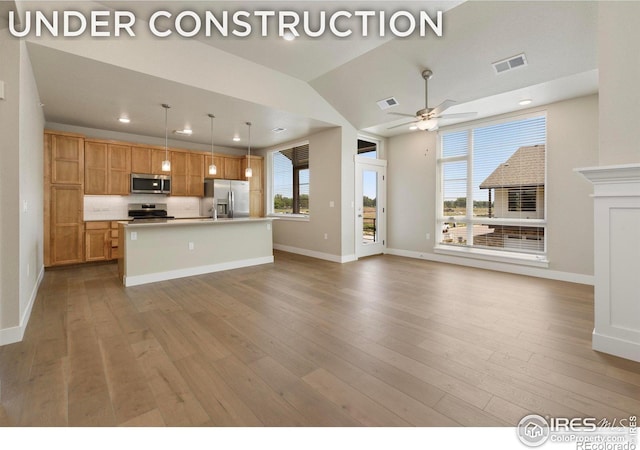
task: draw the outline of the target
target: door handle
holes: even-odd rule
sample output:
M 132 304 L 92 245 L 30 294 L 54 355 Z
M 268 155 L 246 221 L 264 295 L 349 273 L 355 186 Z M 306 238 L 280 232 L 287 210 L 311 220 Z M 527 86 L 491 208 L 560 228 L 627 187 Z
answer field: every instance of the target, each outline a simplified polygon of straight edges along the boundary
M 362 218 L 363 217 L 362 214 L 359 214 L 358 217 Z

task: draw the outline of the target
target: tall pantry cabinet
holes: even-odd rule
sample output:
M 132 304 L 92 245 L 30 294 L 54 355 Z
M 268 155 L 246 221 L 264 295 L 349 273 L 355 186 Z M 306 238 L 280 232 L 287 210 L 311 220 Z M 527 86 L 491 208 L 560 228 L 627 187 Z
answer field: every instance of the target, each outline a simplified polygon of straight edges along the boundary
M 84 184 L 84 137 L 75 134 L 45 131 L 44 138 L 44 238 L 44 263 L 45 267 L 83 262 L 83 237 L 84 233 L 83 212 Z

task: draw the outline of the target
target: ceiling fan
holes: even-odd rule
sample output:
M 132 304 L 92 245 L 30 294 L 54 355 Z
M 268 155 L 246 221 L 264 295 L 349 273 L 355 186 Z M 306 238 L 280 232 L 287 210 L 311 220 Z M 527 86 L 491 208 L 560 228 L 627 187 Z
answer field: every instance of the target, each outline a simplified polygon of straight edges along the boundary
M 433 73 L 430 69 L 425 69 L 420 73 L 425 81 L 425 108 L 416 112 L 415 116 L 410 114 L 396 113 L 391 112 L 389 114 L 415 118 L 413 121 L 390 127 L 387 129 L 392 129 L 412 123 L 420 130 L 430 131 L 434 131 L 438 129 L 438 119 L 454 119 L 471 118 L 476 116 L 477 112 L 458 113 L 450 114 L 441 114 L 446 110 L 455 104 L 456 102 L 452 100 L 446 100 L 434 108 L 428 108 L 428 80 L 432 78 Z

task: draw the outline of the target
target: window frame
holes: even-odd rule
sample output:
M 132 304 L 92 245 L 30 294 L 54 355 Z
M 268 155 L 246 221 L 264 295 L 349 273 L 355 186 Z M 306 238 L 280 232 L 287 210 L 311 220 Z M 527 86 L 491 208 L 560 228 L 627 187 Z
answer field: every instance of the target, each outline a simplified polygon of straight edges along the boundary
M 434 244 L 434 253 L 499 262 L 515 263 L 524 265 L 547 268 L 549 264 L 548 255 L 548 244 L 549 238 L 547 226 L 547 196 L 548 171 L 547 167 L 548 155 L 548 116 L 546 110 L 538 110 L 522 114 L 516 114 L 502 117 L 497 119 L 491 118 L 442 128 L 437 132 L 436 145 L 436 187 L 435 191 L 436 199 L 435 230 L 441 230 L 446 223 L 450 222 L 451 216 L 444 216 L 444 185 L 443 168 L 446 163 L 466 161 L 467 179 L 466 193 L 467 197 L 467 208 L 464 216 L 453 216 L 454 221 L 471 225 L 479 224 L 513 226 L 527 226 L 544 229 L 544 248 L 542 252 L 538 253 L 521 252 L 502 249 L 494 249 L 462 245 L 458 246 L 442 243 L 440 233 L 436 233 L 436 240 Z M 473 217 L 473 129 L 499 125 L 538 117 L 544 117 L 546 122 L 545 135 L 545 183 L 543 191 L 543 205 L 544 219 L 535 219 L 482 217 Z M 460 156 L 443 157 L 442 135 L 461 131 L 468 131 L 469 148 L 466 155 Z
M 265 200 L 266 204 L 267 217 L 277 218 L 281 220 L 304 221 L 309 221 L 311 216 L 311 161 L 304 167 L 295 168 L 292 174 L 294 178 L 293 183 L 297 180 L 299 181 L 299 170 L 309 170 L 309 214 L 285 214 L 275 213 L 273 207 L 274 187 L 274 177 L 275 173 L 274 169 L 273 154 L 296 147 L 310 145 L 309 140 L 302 140 L 279 146 L 266 152 L 266 168 L 268 176 L 266 186 L 266 196 Z M 311 160 L 311 149 L 309 146 L 309 160 Z M 292 183 L 292 193 L 296 188 Z M 299 190 L 299 184 L 297 188 Z

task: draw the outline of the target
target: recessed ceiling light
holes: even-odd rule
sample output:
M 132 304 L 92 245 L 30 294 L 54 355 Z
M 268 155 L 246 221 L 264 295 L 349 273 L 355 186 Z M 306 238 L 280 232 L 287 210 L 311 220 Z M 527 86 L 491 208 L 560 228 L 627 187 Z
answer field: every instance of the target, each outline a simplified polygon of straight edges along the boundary
M 119 122 L 127 124 L 130 123 L 130 119 L 126 117 L 120 117 L 118 120 Z
M 240 137 L 236 136 L 234 136 L 232 140 L 235 142 L 239 142 L 241 140 Z
M 413 130 L 417 130 L 419 128 L 415 125 L 413 125 L 408 128 L 413 131 Z
M 292 32 L 288 31 L 283 34 L 283 39 L 287 41 L 291 41 L 295 40 L 296 37 Z
M 190 129 L 185 129 L 181 130 L 174 130 L 173 133 L 176 134 L 181 135 L 185 135 L 189 136 L 193 134 L 193 131 Z
M 524 106 L 528 105 L 532 103 L 532 100 L 530 99 L 524 99 L 520 101 L 519 100 L 519 105 Z

